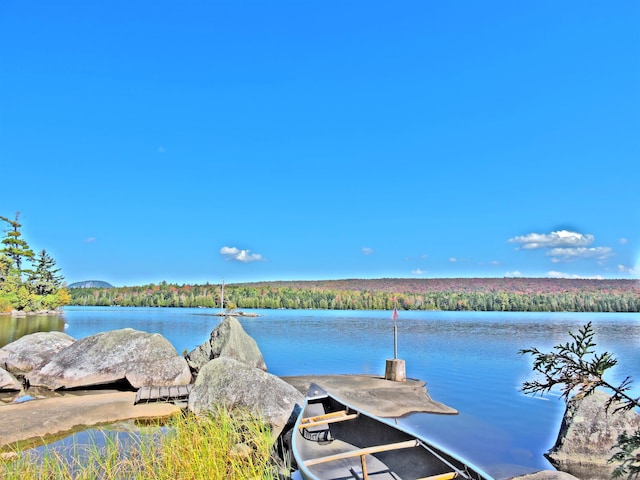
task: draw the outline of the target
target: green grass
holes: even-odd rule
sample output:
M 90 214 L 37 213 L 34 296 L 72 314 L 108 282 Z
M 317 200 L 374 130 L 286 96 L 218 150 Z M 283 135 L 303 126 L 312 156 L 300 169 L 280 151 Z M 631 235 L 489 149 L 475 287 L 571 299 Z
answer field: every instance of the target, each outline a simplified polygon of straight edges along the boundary
M 74 444 L 69 453 L 47 448 L 43 454 L 14 451 L 13 459 L 0 462 L 0 478 L 9 480 L 72 479 L 96 479 L 195 480 L 199 479 L 220 480 L 279 479 L 273 448 L 273 439 L 268 426 L 254 415 L 242 410 L 229 411 L 220 407 L 216 412 L 203 416 L 188 414 L 177 416 L 171 421 L 162 435 L 148 433 L 133 437 L 125 442 L 114 436 L 107 436 L 104 446 Z

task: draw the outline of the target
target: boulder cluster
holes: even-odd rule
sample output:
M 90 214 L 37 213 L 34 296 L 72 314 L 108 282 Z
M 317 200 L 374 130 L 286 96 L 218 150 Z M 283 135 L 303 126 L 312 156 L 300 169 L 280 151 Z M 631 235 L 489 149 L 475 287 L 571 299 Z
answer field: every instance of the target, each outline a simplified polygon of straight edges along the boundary
M 24 336 L 0 349 L 0 391 L 20 390 L 35 387 L 58 391 L 73 389 L 102 388 L 137 389 L 150 386 L 166 387 L 192 385 L 187 407 L 195 413 L 215 410 L 221 404 L 228 408 L 243 407 L 251 410 L 270 423 L 275 439 L 294 418 L 294 412 L 304 399 L 300 392 L 276 376 L 268 373 L 264 359 L 254 339 L 249 336 L 235 317 L 228 316 L 211 332 L 210 339 L 184 356 L 179 354 L 167 339 L 159 334 L 151 334 L 129 328 L 104 332 L 76 340 L 63 332 L 42 332 Z

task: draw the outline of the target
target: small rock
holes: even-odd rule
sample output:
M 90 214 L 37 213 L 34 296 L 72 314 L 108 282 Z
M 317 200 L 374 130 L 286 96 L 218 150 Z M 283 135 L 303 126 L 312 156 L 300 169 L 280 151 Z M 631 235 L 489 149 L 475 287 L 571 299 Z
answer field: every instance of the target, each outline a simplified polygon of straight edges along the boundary
M 20 391 L 23 385 L 9 372 L 1 368 L 0 369 L 0 391 Z

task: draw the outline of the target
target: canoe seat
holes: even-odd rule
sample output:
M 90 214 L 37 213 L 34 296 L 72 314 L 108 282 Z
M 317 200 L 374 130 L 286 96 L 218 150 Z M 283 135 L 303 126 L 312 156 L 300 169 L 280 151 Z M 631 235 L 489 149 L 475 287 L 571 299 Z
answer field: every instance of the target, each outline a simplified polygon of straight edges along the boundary
M 326 443 L 334 441 L 329 428 L 315 428 L 305 429 L 301 430 L 302 437 L 307 440 L 320 443 Z
M 310 441 L 321 443 L 331 442 L 333 438 L 327 423 L 315 421 L 319 419 L 331 418 L 332 414 L 326 414 L 324 406 L 322 403 L 315 403 L 311 404 L 308 404 L 304 413 L 309 416 L 301 419 L 300 430 L 302 437 Z

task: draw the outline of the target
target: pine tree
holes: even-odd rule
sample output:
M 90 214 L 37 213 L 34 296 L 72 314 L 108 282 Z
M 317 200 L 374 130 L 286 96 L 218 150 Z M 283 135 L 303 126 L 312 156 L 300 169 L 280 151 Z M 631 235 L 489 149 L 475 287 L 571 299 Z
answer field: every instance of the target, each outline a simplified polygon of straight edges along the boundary
M 34 293 L 38 295 L 46 295 L 54 293 L 62 286 L 63 281 L 63 277 L 57 273 L 61 270 L 56 268 L 56 261 L 43 249 L 37 256 L 34 263 L 35 269 L 29 272 L 29 276 L 27 282 Z
M 0 243 L 5 246 L 0 251 L 12 260 L 17 270 L 20 279 L 23 272 L 22 267 L 23 260 L 30 260 L 34 258 L 34 253 L 31 249 L 26 241 L 22 238 L 22 234 L 20 230 L 19 216 L 20 212 L 16 212 L 15 220 L 11 220 L 6 217 L 0 216 L 0 220 L 2 220 L 9 224 L 12 227 L 7 232 L 6 236 Z

